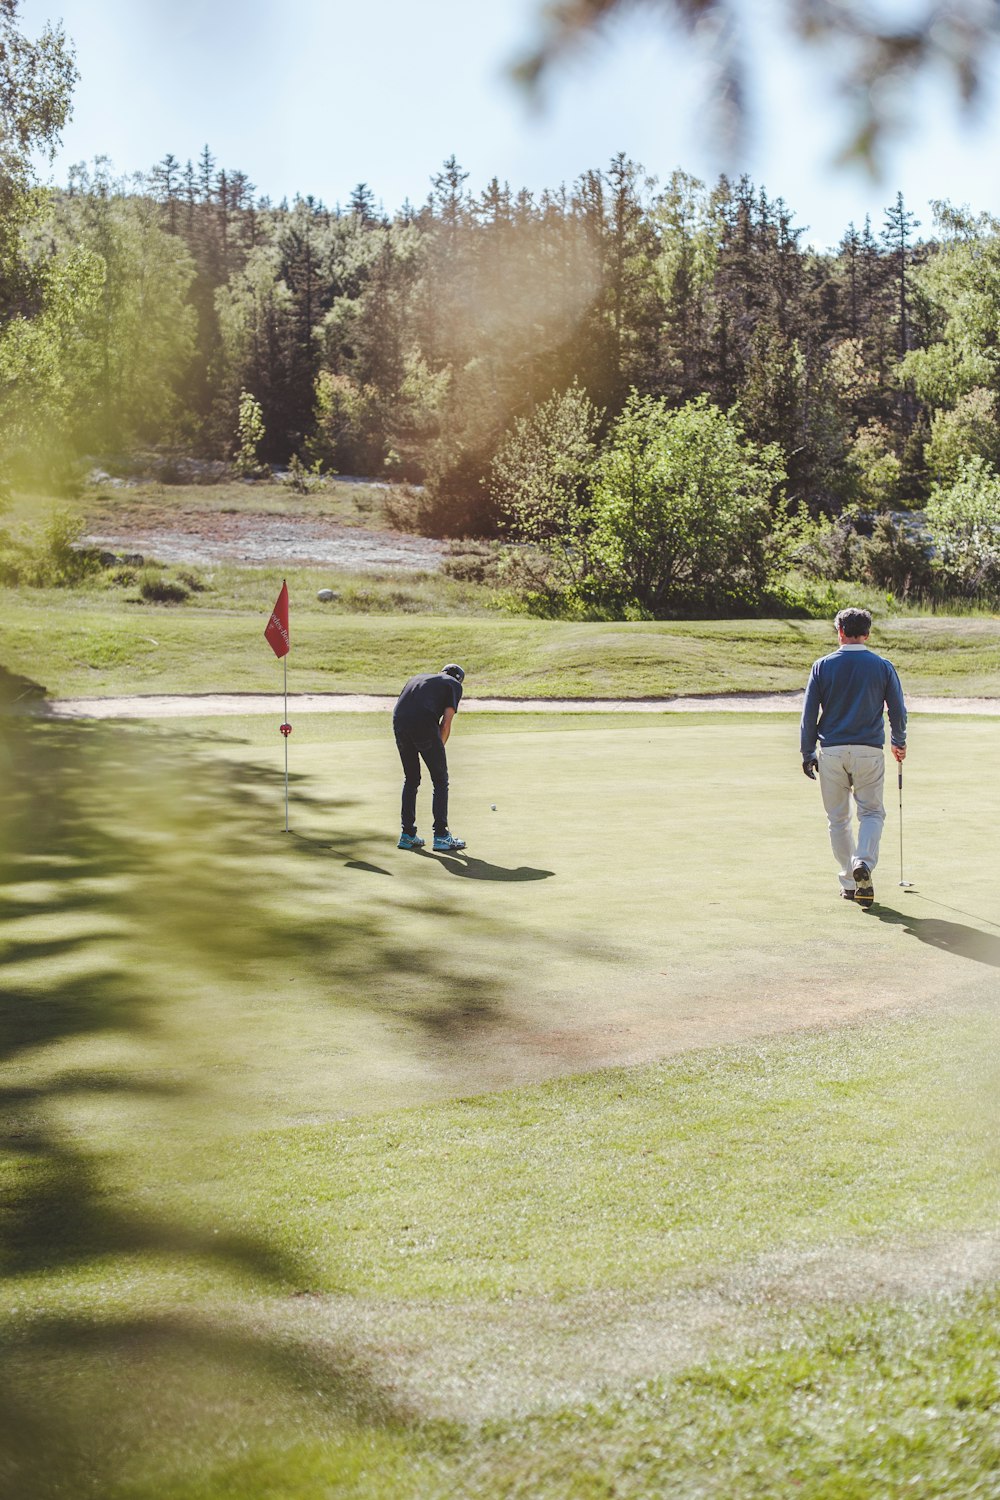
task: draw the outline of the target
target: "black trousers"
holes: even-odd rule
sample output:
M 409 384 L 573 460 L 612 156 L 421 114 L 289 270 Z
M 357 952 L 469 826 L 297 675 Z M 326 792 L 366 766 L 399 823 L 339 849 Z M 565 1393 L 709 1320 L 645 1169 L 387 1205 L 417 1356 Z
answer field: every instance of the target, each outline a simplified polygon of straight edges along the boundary
M 401 806 L 402 832 L 411 836 L 416 833 L 416 798 L 421 779 L 421 758 L 426 766 L 433 784 L 432 812 L 434 836 L 443 836 L 448 831 L 448 798 L 449 784 L 446 752 L 437 727 L 408 730 L 403 726 L 394 725 L 396 742 L 404 772 Z

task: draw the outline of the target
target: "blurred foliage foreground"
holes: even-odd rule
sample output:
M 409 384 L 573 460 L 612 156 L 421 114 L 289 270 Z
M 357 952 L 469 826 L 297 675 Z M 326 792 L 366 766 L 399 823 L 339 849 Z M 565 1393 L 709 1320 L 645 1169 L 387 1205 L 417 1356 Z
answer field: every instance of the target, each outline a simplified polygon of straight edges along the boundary
M 155 733 L 0 719 L 3 944 L 0 1166 L 0 1493 L 14 1497 L 138 1493 L 128 1485 L 154 1432 L 159 1462 L 183 1464 L 186 1447 L 209 1423 L 213 1445 L 239 1444 L 231 1403 L 258 1403 L 262 1420 L 297 1393 L 342 1423 L 393 1422 L 391 1403 L 335 1344 L 307 1353 L 250 1324 L 246 1294 L 289 1294 L 311 1285 L 291 1248 L 270 1243 L 248 1211 L 240 1223 L 226 1223 L 241 1200 L 239 1182 L 219 1182 L 222 1141 L 264 1107 L 262 1050 L 287 1069 L 268 1029 L 277 1014 L 293 1036 L 305 1014 L 273 989 L 284 979 L 311 985 L 311 1045 L 323 1037 L 332 1057 L 367 1010 L 368 1022 L 401 960 L 390 934 L 369 911 L 310 905 L 303 892 L 329 881 L 329 862 L 314 845 L 281 843 L 279 780 L 173 750 Z M 428 980 L 429 1011 L 414 1003 L 393 1030 L 430 1025 L 439 1042 L 469 991 L 416 950 L 409 963 Z M 338 840 L 337 855 L 352 854 L 350 838 Z M 252 1058 L 246 1036 L 264 1037 Z

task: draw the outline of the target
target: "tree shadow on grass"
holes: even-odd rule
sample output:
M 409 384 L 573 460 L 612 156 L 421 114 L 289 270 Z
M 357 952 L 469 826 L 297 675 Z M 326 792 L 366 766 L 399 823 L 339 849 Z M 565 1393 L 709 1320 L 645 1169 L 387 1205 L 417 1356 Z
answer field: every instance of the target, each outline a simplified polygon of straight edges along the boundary
M 320 839 L 292 830 L 290 836 L 294 839 L 296 847 L 302 852 L 308 855 L 323 855 L 334 854 L 343 858 L 344 867 L 370 873 L 392 877 L 392 872 L 382 867 L 359 858 L 340 841 L 334 842 L 328 839 Z
M 516 882 L 535 881 L 553 877 L 554 871 L 526 866 L 512 867 L 502 867 L 469 855 L 463 851 L 452 854 L 436 853 L 431 850 L 415 851 L 423 858 L 428 858 L 438 863 L 453 875 L 469 879 L 503 882 Z
M 300 1377 L 356 1422 L 395 1410 L 376 1375 L 335 1342 L 313 1366 L 263 1326 L 232 1326 L 207 1314 L 195 1330 L 179 1315 L 208 1297 L 234 1301 L 293 1293 L 316 1282 L 316 1268 L 281 1246 L 259 1216 L 251 1183 L 246 1210 L 226 1209 L 241 1197 L 213 1192 L 214 1147 L 233 1128 L 213 1084 L 213 1063 L 175 1051 L 169 1019 L 177 995 L 206 999 L 223 984 L 252 1012 L 264 975 L 285 969 L 317 978 L 334 1026 L 338 1007 L 374 1007 L 395 990 L 401 963 L 422 981 L 395 1015 L 396 1024 L 460 1047 L 470 1023 L 491 1025 L 503 1012 L 502 980 L 481 976 L 473 985 L 436 945 L 402 947 L 390 918 L 375 906 L 349 911 L 296 899 L 295 875 L 269 835 L 280 775 L 233 776 L 233 769 L 119 725 L 36 722 L 0 718 L 0 935 L 4 960 L 0 991 L 0 1337 L 10 1356 L 0 1362 L 0 1489 L 21 1499 L 116 1491 L 122 1411 L 128 1410 L 133 1450 L 185 1452 L 183 1422 L 153 1374 L 130 1382 L 136 1351 L 165 1350 L 179 1387 L 193 1346 L 212 1366 L 211 1390 L 251 1388 L 234 1446 L 253 1441 L 262 1398 L 252 1393 L 260 1371 L 295 1394 Z M 120 1402 L 104 1408 L 101 1379 L 121 1364 Z M 324 1252 L 326 1279 L 338 1278 L 336 1246 Z M 337 850 L 354 858 L 364 843 L 338 839 Z M 455 914 L 443 900 L 436 913 L 446 925 Z
M 1000 937 L 956 922 L 901 913 L 882 906 L 875 906 L 872 912 L 887 925 L 899 926 L 922 942 L 939 949 L 993 967 L 1000 968 Z
M 211 1471 L 226 1471 L 237 1458 L 252 1467 L 256 1448 L 276 1439 L 279 1450 L 311 1436 L 317 1444 L 362 1429 L 396 1432 L 416 1424 L 392 1392 L 377 1383 L 359 1355 L 328 1338 L 307 1342 L 276 1327 L 264 1328 L 234 1309 L 189 1312 L 179 1309 L 119 1318 L 95 1314 L 85 1319 L 41 1318 L 5 1339 L 5 1370 L 0 1379 L 0 1475 L 12 1500 L 59 1500 L 65 1496 L 128 1496 L 130 1500 L 155 1500 L 163 1494 L 216 1494 Z

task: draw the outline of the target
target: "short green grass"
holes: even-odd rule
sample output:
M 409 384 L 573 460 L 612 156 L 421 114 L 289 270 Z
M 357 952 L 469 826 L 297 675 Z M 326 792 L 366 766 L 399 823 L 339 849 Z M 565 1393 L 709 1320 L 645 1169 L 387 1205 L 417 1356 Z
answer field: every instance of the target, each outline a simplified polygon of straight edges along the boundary
M 4 1039 L 0 1476 L 11 1494 L 221 1500 L 225 1497 L 630 1496 L 996 1496 L 997 970 L 1000 965 L 996 789 L 980 772 L 996 758 L 998 726 L 988 721 L 915 719 L 908 773 L 909 895 L 895 889 L 895 820 L 887 830 L 878 915 L 841 904 L 814 788 L 799 773 L 793 724 L 759 718 L 533 720 L 460 714 L 450 746 L 455 827 L 471 840 L 464 862 L 394 850 L 399 771 L 384 715 L 298 720 L 290 748 L 292 833 L 282 833 L 281 740 L 269 720 L 191 721 L 180 729 L 13 724 L 4 738 Z

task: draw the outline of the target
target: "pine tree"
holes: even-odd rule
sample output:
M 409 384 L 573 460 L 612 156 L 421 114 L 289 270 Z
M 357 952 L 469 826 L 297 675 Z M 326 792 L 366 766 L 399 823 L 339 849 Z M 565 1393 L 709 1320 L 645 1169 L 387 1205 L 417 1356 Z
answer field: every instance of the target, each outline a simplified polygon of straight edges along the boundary
M 160 201 L 167 206 L 166 224 L 170 234 L 177 234 L 177 212 L 180 193 L 180 184 L 181 180 L 179 164 L 177 160 L 171 153 L 167 153 L 151 172 L 151 179 Z
M 198 187 L 200 202 L 204 205 L 212 204 L 214 192 L 216 161 L 206 143 L 199 158 L 198 165 Z
M 373 192 L 365 182 L 359 182 L 352 191 L 349 203 L 349 212 L 365 227 L 376 224 L 377 220 L 375 197 Z
M 898 291 L 898 352 L 900 358 L 904 357 L 910 346 L 908 316 L 907 277 L 912 231 L 920 225 L 914 214 L 905 209 L 903 193 L 899 190 L 894 204 L 885 210 L 885 223 L 881 237 L 889 255 L 895 272 Z

